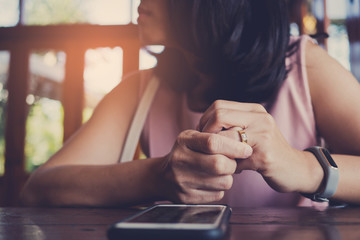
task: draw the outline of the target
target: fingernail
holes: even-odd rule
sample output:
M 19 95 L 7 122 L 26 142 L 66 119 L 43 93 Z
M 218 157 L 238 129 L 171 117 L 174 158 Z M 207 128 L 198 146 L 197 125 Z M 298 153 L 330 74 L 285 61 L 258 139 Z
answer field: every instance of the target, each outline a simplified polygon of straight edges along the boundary
M 246 144 L 245 152 L 244 152 L 247 157 L 250 157 L 252 155 L 253 151 L 252 147 Z

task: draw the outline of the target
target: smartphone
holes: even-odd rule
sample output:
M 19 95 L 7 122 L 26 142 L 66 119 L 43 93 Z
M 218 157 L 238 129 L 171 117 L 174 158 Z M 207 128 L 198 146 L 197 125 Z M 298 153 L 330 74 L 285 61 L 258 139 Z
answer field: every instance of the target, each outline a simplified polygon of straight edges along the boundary
M 185 239 L 208 240 L 215 240 L 224 238 L 227 232 L 229 219 L 231 215 L 231 208 L 226 205 L 200 205 L 178 204 L 159 204 L 148 208 L 132 216 L 112 225 L 108 230 L 107 235 L 110 240 L 122 239 L 155 239 L 160 240 L 164 239 L 171 240 Z

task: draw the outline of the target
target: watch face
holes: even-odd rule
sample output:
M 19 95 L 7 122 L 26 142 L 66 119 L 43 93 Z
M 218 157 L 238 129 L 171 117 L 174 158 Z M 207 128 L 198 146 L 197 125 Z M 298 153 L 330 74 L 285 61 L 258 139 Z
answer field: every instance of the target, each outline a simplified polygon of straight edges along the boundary
M 321 151 L 324 155 L 325 159 L 327 159 L 327 160 L 330 165 L 331 166 L 335 168 L 339 168 L 338 167 L 331 156 L 329 152 L 325 149 L 321 149 Z

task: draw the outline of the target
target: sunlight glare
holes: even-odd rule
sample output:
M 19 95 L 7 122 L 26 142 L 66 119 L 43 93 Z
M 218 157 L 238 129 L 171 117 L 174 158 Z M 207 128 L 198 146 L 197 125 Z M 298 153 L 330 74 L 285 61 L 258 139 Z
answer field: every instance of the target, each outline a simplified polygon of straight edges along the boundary
M 91 49 L 87 50 L 85 56 L 85 65 L 84 76 L 86 93 L 90 96 L 87 96 L 88 99 L 93 99 L 93 104 L 89 105 L 95 105 L 104 95 L 110 91 L 120 82 L 123 71 L 123 50 L 119 47 L 111 48 L 108 47 L 104 48 Z
M 164 46 L 158 45 L 153 45 L 151 46 L 147 46 L 146 49 L 141 49 L 140 52 L 140 64 L 139 62 L 140 70 L 142 70 L 147 69 L 155 67 L 157 62 L 156 57 L 152 56 L 149 52 L 152 52 L 157 54 L 161 53 L 164 49 Z
M 5 27 L 10 27 L 14 26 L 18 23 L 19 19 L 19 1 L 17 0 L 0 0 L 0 26 Z
M 94 24 L 107 25 L 123 24 L 127 24 L 131 22 L 131 0 L 91 0 L 84 6 L 89 22 Z

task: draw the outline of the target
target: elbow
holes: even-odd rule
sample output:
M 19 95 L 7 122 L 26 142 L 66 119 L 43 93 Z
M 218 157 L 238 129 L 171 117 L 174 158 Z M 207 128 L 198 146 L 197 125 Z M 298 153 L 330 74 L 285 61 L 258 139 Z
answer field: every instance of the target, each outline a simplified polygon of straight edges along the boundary
M 59 193 L 53 189 L 58 189 L 52 185 L 53 181 L 50 176 L 54 175 L 52 173 L 48 174 L 48 171 L 41 168 L 38 168 L 29 178 L 22 189 L 19 196 L 20 202 L 21 205 L 27 207 L 56 207 L 61 205 L 58 204 L 59 198 Z
M 35 191 L 31 186 L 32 184 L 28 181 L 20 193 L 20 204 L 23 206 L 28 207 L 32 207 L 41 206 L 39 197 L 38 196 L 35 192 Z
M 40 183 L 45 182 L 37 173 L 33 173 L 27 181 L 21 191 L 19 195 L 20 203 L 22 206 L 31 207 L 36 207 L 51 206 L 51 203 L 46 199 L 50 198 L 47 196 L 48 192 L 45 188 L 44 190 L 45 185 Z

